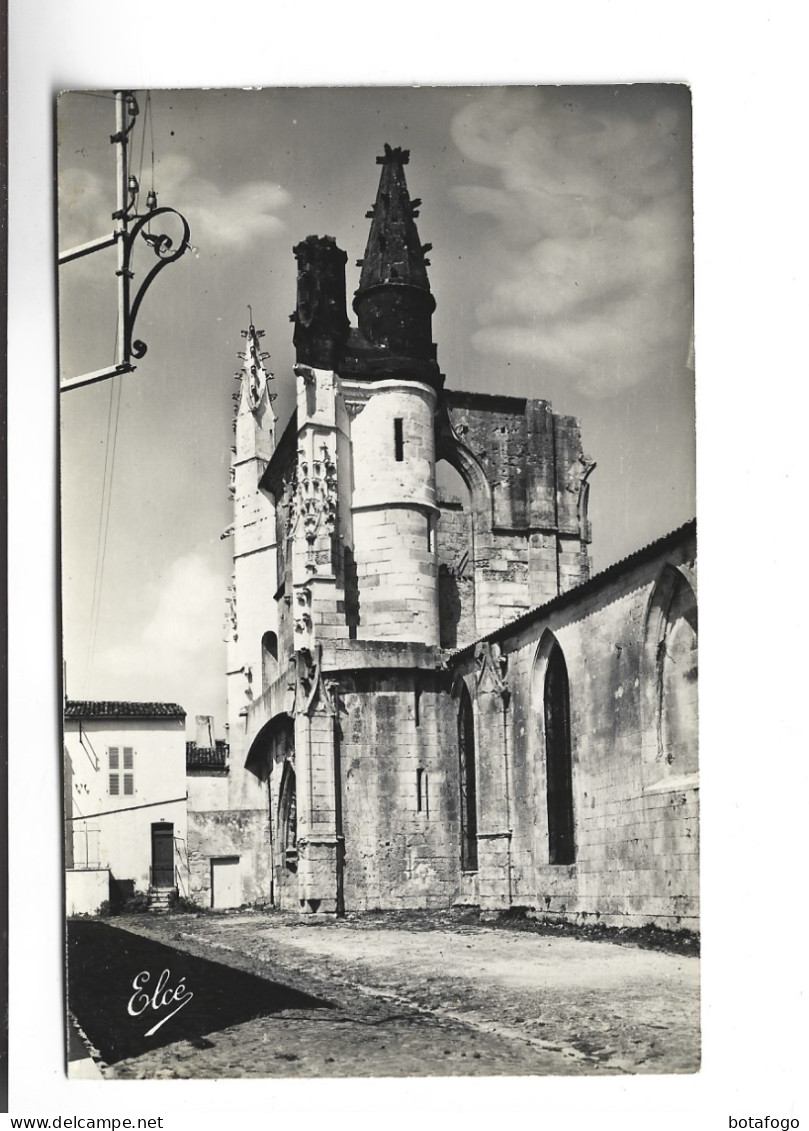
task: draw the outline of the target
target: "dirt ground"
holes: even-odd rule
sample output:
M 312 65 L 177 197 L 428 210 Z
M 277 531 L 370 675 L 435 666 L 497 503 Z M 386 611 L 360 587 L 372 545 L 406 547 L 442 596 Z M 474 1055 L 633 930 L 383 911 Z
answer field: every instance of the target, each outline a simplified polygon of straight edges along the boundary
M 129 916 L 111 920 L 113 926 L 207 960 L 258 976 L 328 1003 L 327 1008 L 280 1010 L 206 1033 L 203 1039 L 181 1040 L 118 1062 L 105 1073 L 118 1079 L 247 1076 L 549 1075 L 695 1072 L 699 1066 L 699 960 L 695 957 L 602 942 L 505 930 L 453 921 L 450 916 L 413 920 L 360 916 L 321 923 L 279 913 L 241 912 L 224 915 Z

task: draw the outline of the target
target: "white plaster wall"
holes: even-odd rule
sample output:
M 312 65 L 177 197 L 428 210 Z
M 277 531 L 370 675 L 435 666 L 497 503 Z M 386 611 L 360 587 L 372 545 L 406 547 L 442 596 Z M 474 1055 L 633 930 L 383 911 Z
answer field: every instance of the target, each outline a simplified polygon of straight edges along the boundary
M 80 742 L 79 725 L 74 719 L 65 722 L 65 745 L 71 764 L 73 778 L 71 796 L 74 834 L 81 834 L 86 826 L 97 831 L 98 865 L 109 869 L 117 880 L 134 880 L 136 888 L 144 891 L 148 886 L 151 861 L 151 827 L 153 823 L 172 822 L 174 829 L 176 866 L 183 870 L 187 835 L 185 758 L 185 725 L 183 719 L 135 720 L 83 720 L 81 727 L 84 743 Z M 121 766 L 123 746 L 131 746 L 134 751 L 134 795 L 110 795 L 108 750 L 111 745 L 119 748 Z M 93 754 L 98 758 L 98 769 L 94 765 Z M 122 788 L 123 770 L 119 770 Z
M 188 812 L 201 812 L 215 810 L 224 810 L 229 808 L 228 802 L 229 782 L 227 775 L 188 774 L 187 778 L 188 806 Z
M 109 888 L 110 872 L 106 869 L 98 870 L 66 871 L 66 915 L 93 914 L 97 912 L 102 902 L 109 899 L 110 893 Z

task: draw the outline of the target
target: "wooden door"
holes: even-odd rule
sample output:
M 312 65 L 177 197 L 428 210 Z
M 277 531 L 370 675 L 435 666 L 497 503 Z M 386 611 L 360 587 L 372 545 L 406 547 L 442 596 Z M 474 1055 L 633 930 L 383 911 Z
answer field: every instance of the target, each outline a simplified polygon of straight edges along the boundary
M 152 886 L 159 888 L 174 887 L 174 847 L 173 824 L 164 822 L 152 824 Z

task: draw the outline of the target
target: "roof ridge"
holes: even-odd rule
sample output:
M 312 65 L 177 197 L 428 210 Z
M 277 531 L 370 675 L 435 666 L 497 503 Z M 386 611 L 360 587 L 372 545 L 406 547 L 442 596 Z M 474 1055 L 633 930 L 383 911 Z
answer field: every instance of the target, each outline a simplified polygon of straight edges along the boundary
M 655 552 L 668 542 L 676 540 L 689 532 L 696 532 L 697 519 L 694 517 L 676 528 L 644 545 L 623 558 L 612 563 L 580 584 L 553 597 L 539 605 L 532 607 L 488 633 L 447 654 L 446 663 L 469 653 L 479 644 L 488 641 L 493 641 L 507 635 L 516 628 L 554 609 L 576 597 L 580 597 L 626 567 L 637 563 L 645 556 Z

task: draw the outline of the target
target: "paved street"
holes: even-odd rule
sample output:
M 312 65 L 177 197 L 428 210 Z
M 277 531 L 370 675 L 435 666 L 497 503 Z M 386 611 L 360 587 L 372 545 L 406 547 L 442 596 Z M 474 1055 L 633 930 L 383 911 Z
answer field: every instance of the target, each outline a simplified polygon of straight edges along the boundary
M 113 1078 L 578 1074 L 694 1072 L 699 1066 L 699 959 L 622 945 L 507 930 L 466 922 L 462 916 L 359 916 L 321 924 L 278 913 L 242 912 L 224 915 L 133 916 L 108 923 L 71 922 L 71 1003 L 80 1023 L 108 1063 L 104 1074 Z M 145 1016 L 151 1025 L 176 1008 L 173 1002 L 132 1019 L 126 1014 L 134 976 L 149 970 L 153 987 L 164 968 L 195 995 L 148 1038 Z M 106 1030 L 95 1015 L 109 1017 Z

